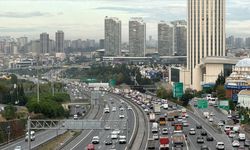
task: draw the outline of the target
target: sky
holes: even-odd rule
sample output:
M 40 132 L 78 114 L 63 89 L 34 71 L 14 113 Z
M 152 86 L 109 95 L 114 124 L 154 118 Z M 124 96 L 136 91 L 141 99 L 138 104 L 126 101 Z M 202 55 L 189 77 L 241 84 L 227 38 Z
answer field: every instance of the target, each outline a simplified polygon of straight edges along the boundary
M 65 34 L 65 39 L 96 39 L 96 40 L 104 38 L 104 16 L 117 17 L 122 21 L 122 41 L 128 41 L 128 22 L 131 17 L 143 17 L 143 18 L 147 24 L 147 37 L 151 34 L 155 40 L 157 37 L 157 23 L 162 20 L 167 21 L 187 19 L 187 0 L 0 0 L 0 36 L 8 36 L 17 37 L 26 36 L 32 39 L 38 39 L 40 33 L 45 32 L 49 33 L 51 38 L 53 39 L 57 30 L 63 30 Z M 244 37 L 250 37 L 250 0 L 226 0 L 226 32 L 227 36 L 232 35 Z

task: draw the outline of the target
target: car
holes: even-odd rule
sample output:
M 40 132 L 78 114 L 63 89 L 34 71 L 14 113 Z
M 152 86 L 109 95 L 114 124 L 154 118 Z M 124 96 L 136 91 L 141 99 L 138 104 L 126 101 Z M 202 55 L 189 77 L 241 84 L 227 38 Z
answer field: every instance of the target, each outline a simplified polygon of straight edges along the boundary
M 145 107 L 144 112 L 148 112 L 150 111 L 146 108 Z
M 208 135 L 206 138 L 207 141 L 213 141 L 215 139 L 213 137 Z
M 113 143 L 112 144 L 112 139 L 110 138 L 106 138 L 105 143 L 104 141 L 105 145 L 112 145 Z
M 218 122 L 218 126 L 224 126 L 224 123 L 220 121 Z
M 202 125 L 197 124 L 196 127 L 196 129 L 202 129 Z
M 212 112 L 211 111 L 210 116 L 213 116 L 216 115 Z
M 242 145 L 241 145 L 236 149 L 239 150 L 246 150 L 244 146 Z
M 110 130 L 112 128 L 108 125 L 105 125 L 104 128 L 106 130 Z
M 197 137 L 197 143 L 204 143 L 204 138 L 202 137 Z
M 75 119 L 73 120 L 77 120 L 78 119 L 78 115 L 76 113 L 73 118 Z
M 112 112 L 115 112 L 116 111 L 116 107 L 112 107 Z
M 157 134 L 153 134 L 153 138 L 154 140 L 158 140 L 159 139 L 159 135 Z
M 246 139 L 246 135 L 243 133 L 239 133 L 238 137 L 239 135 L 239 138 L 240 141 L 245 141 Z
M 224 150 L 225 148 L 225 146 L 223 142 L 217 142 L 216 147 L 216 149 L 220 150 Z
M 213 118 L 211 116 L 209 119 L 209 122 L 213 122 Z
M 120 111 L 124 111 L 124 108 L 122 107 L 121 106 Z
M 202 145 L 201 148 L 201 150 L 210 150 L 208 146 L 206 145 Z
M 119 117 L 120 118 L 124 118 L 125 117 L 124 114 L 120 114 Z
M 203 130 L 200 132 L 201 136 L 207 136 L 207 132 L 204 130 Z
M 250 147 L 250 140 L 245 140 L 244 145 L 246 147 Z
M 162 134 L 168 134 L 168 128 L 163 128 L 162 130 Z
M 232 145 L 234 147 L 239 147 L 240 146 L 240 142 L 237 140 L 233 140 Z
M 183 122 L 183 127 L 188 127 L 189 125 L 189 123 L 187 122 Z
M 190 128 L 189 133 L 191 135 L 195 135 L 196 133 L 195 129 L 194 128 Z
M 94 136 L 92 139 L 92 144 L 98 144 L 100 139 L 99 136 Z
M 229 118 L 232 118 L 232 115 L 230 114 L 229 113 L 227 117 Z
M 127 107 L 128 110 L 132 110 L 132 107 L 130 106 Z
M 225 127 L 224 125 L 224 129 L 225 133 L 226 131 L 230 131 L 231 129 L 231 127 L 227 125 Z
M 236 135 L 235 131 L 229 131 L 229 135 L 227 135 L 231 138 L 234 138 Z
M 22 147 L 20 146 L 16 146 L 14 150 L 22 150 Z
M 119 144 L 125 144 L 126 142 L 126 136 L 122 135 L 120 135 L 119 138 Z

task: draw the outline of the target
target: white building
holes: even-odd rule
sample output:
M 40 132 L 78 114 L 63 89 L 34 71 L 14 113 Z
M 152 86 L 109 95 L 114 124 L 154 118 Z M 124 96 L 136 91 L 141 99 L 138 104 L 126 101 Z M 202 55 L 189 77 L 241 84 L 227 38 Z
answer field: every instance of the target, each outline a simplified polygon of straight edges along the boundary
M 250 108 L 250 90 L 241 90 L 238 94 L 238 102 L 239 106 L 246 108 Z

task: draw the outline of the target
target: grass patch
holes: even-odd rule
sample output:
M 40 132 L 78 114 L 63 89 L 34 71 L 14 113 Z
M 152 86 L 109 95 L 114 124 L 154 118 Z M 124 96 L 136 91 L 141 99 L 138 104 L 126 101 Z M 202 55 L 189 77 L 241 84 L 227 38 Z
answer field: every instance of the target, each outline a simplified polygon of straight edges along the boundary
M 72 132 L 68 131 L 63 134 L 58 136 L 52 140 L 45 144 L 40 146 L 38 149 L 39 150 L 54 150 L 61 146 L 66 140 L 72 138 L 75 134 L 75 132 Z

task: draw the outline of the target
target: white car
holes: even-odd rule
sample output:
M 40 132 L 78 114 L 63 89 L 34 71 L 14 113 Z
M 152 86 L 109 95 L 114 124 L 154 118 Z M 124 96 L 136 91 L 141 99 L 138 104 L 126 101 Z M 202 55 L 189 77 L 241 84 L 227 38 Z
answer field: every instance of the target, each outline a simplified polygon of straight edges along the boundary
M 213 118 L 211 118 L 213 117 L 209 118 L 209 122 L 213 122 Z
M 225 148 L 225 146 L 223 142 L 217 142 L 216 147 L 216 149 L 220 150 L 224 150 Z
M 122 107 L 121 106 L 120 111 L 124 111 L 124 108 Z
M 121 144 L 125 144 L 126 142 L 126 136 L 120 135 L 119 138 L 119 143 Z
M 218 126 L 224 126 L 224 123 L 220 121 L 219 123 L 218 121 Z
M 216 115 L 212 112 L 211 111 L 210 116 L 213 116 Z
M 153 134 L 153 138 L 154 140 L 158 140 L 159 139 L 159 135 L 157 134 Z
M 120 114 L 119 117 L 120 118 L 124 118 L 125 117 L 124 114 Z
M 22 147 L 20 146 L 16 146 L 14 150 L 22 150 Z
M 110 130 L 112 128 L 108 125 L 107 125 L 103 128 L 106 130 Z
M 132 110 L 132 107 L 130 106 L 129 105 L 127 109 L 129 110 Z
M 162 130 L 162 134 L 168 134 L 168 128 L 163 128 Z
M 195 135 L 196 133 L 195 129 L 194 128 L 190 128 L 189 133 L 191 135 Z
M 92 139 L 92 144 L 98 144 L 100 139 L 99 136 L 94 136 Z
M 116 107 L 112 107 L 112 112 L 115 112 L 116 111 Z
M 239 133 L 239 140 L 242 141 L 246 140 L 246 135 L 243 133 Z
M 234 140 L 232 143 L 232 146 L 235 147 L 239 147 L 240 146 L 240 142 L 238 140 Z

